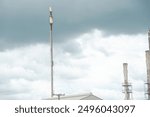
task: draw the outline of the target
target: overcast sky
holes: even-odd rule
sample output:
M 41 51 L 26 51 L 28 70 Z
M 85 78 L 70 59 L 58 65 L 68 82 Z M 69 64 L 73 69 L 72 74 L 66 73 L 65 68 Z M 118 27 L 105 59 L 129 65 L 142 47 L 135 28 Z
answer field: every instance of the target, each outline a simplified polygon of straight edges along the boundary
M 49 38 L 49 18 L 48 7 L 52 5 L 54 20 L 54 57 L 55 61 L 54 74 L 54 88 L 56 93 L 64 93 L 67 95 L 91 92 L 103 99 L 122 99 L 125 97 L 122 93 L 122 84 L 123 80 L 122 65 L 123 62 L 128 62 L 129 66 L 129 78 L 133 85 L 133 99 L 144 99 L 144 81 L 146 81 L 145 49 L 148 49 L 147 38 L 147 33 L 150 26 L 150 1 L 148 0 L 71 0 L 13 0 L 1 0 L 0 3 L 0 99 L 41 99 L 50 97 L 50 60 L 48 40 Z

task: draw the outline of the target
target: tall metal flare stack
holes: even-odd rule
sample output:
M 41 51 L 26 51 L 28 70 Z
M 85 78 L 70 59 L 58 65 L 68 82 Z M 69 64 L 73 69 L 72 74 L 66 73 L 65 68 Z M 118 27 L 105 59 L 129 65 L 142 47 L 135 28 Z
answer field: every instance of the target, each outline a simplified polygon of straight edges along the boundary
M 123 85 L 122 85 L 124 89 L 123 92 L 125 94 L 125 98 L 123 99 L 127 100 L 130 100 L 131 98 L 132 91 L 132 87 L 131 83 L 128 82 L 128 63 L 123 63 L 123 71 L 124 77 L 124 81 Z
M 145 51 L 146 55 L 146 60 L 147 74 L 147 81 L 146 83 L 147 87 L 146 91 L 145 95 L 146 93 L 146 97 L 149 101 L 150 99 L 150 29 L 148 32 L 148 38 L 149 46 L 149 50 Z

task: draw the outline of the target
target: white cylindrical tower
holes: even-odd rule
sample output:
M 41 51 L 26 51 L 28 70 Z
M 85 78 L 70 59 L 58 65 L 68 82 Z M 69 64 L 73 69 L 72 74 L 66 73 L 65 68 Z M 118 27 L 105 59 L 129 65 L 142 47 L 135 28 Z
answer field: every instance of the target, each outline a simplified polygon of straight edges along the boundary
M 126 83 L 127 85 L 128 81 L 128 64 L 127 63 L 123 63 L 123 67 L 124 79 L 124 83 Z
M 150 100 L 150 50 L 147 50 L 146 53 L 146 60 L 147 74 L 147 84 L 146 82 L 147 86 L 147 89 L 146 93 L 147 95 L 147 99 Z
M 123 67 L 124 81 L 123 86 L 124 88 L 123 93 L 125 94 L 125 98 L 123 99 L 127 100 L 130 100 L 131 99 L 132 89 L 131 90 L 132 86 L 131 83 L 128 82 L 128 63 L 123 63 Z
M 148 32 L 148 38 L 149 50 L 145 51 L 146 60 L 147 74 L 146 88 L 146 94 L 145 92 L 146 96 L 146 99 L 150 100 L 150 29 Z

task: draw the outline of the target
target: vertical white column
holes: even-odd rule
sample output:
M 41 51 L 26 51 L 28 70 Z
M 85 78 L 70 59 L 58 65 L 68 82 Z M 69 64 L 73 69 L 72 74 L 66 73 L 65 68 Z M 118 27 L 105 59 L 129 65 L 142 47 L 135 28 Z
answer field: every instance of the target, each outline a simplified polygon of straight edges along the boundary
M 129 100 L 130 98 L 129 89 L 128 85 L 129 87 L 128 80 L 128 64 L 127 63 L 123 63 L 123 67 L 124 79 L 124 90 L 125 96 L 125 100 Z
M 145 51 L 146 59 L 147 75 L 147 83 L 146 81 L 147 87 L 146 91 L 147 99 L 150 100 L 150 29 L 148 32 L 148 38 L 149 50 Z
M 147 74 L 147 92 L 146 92 L 148 96 L 149 97 L 147 97 L 149 101 L 150 99 L 150 50 L 147 50 L 146 53 L 146 60 Z

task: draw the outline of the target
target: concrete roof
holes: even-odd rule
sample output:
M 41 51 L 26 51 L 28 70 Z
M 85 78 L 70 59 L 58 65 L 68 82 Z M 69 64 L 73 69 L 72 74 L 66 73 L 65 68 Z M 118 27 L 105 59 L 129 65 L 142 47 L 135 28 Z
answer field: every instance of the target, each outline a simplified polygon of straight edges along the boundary
M 84 93 L 86 94 L 72 95 L 66 96 L 62 96 L 61 95 L 60 100 L 102 100 L 102 99 L 96 96 L 91 93 Z M 49 98 L 45 100 L 58 100 L 58 97 L 52 97 L 54 98 Z

